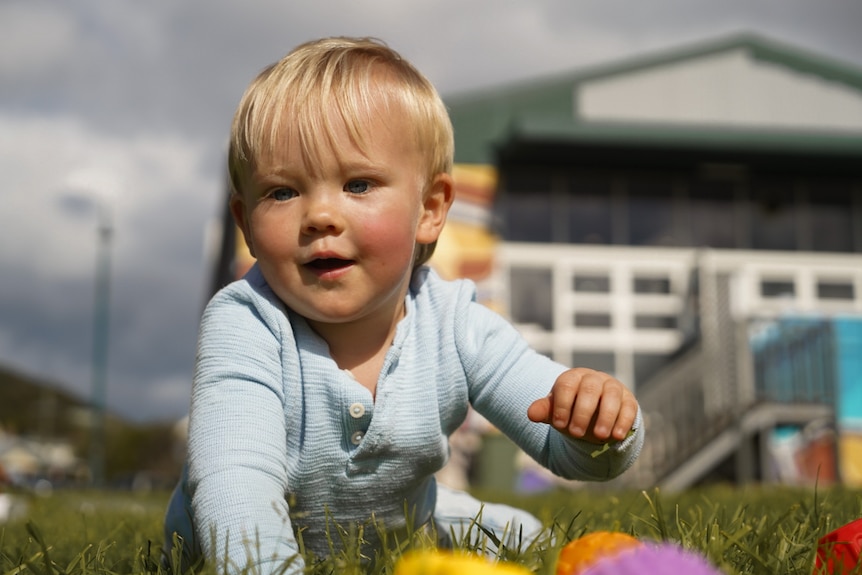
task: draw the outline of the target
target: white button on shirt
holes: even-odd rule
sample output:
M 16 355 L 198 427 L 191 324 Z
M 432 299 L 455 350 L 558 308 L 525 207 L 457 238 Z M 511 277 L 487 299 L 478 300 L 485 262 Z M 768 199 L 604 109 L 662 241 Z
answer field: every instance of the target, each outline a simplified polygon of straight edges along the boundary
M 358 402 L 352 404 L 349 408 L 350 415 L 356 419 L 360 418 L 365 414 L 366 410 L 364 404 Z
M 364 432 L 360 431 L 357 431 L 352 434 L 351 439 L 351 443 L 355 445 L 359 445 L 362 440 L 364 436 Z

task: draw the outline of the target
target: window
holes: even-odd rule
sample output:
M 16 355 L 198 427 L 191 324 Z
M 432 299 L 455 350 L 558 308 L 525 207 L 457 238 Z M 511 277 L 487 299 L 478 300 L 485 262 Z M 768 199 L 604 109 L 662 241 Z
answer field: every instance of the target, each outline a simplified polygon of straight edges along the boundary
M 610 277 L 606 275 L 598 275 L 577 273 L 574 277 L 572 283 L 573 290 L 577 292 L 596 293 L 610 293 Z
M 612 323 L 611 316 L 607 313 L 585 312 L 577 312 L 574 316 L 574 326 L 577 328 L 600 328 L 607 329 L 611 327 Z
M 568 233 L 569 241 L 573 243 L 592 244 L 612 244 L 612 203 L 610 177 L 590 176 L 576 175 L 570 185 L 568 208 Z
M 552 205 L 550 179 L 548 175 L 535 171 L 524 170 L 508 174 L 505 179 L 504 190 L 497 203 L 497 211 L 502 221 L 503 228 L 500 233 L 506 241 L 523 242 L 552 242 Z
M 546 330 L 553 330 L 553 324 L 552 273 L 549 269 L 513 267 L 510 272 L 510 312 L 514 322 L 528 324 L 537 324 Z
M 521 242 L 550 242 L 552 238 L 551 219 L 551 207 L 548 196 L 536 193 L 531 195 L 521 194 L 507 194 L 506 198 L 501 201 L 502 215 L 504 223 L 503 236 L 506 241 Z
M 761 281 L 761 297 L 767 298 L 792 297 L 795 295 L 795 286 L 792 279 L 782 280 L 784 279 L 766 279 Z
M 853 214 L 849 182 L 835 182 L 815 181 L 809 183 L 807 190 L 808 205 L 806 211 L 808 222 L 810 238 L 810 249 L 817 251 L 842 252 L 853 252 Z
M 634 293 L 643 294 L 671 294 L 671 286 L 670 279 L 666 276 L 662 277 L 642 276 L 635 276 L 633 279 L 633 289 Z
M 674 195 L 670 180 L 644 177 L 635 175 L 628 180 L 628 204 L 629 244 L 634 245 L 667 246 L 678 245 L 679 239 L 674 229 Z
M 678 325 L 678 321 L 676 317 L 672 316 L 655 315 L 637 314 L 634 319 L 634 325 L 636 329 L 651 329 L 666 330 L 677 329 Z
M 792 180 L 782 179 L 771 179 L 758 182 L 752 192 L 751 207 L 751 228 L 752 248 L 768 250 L 798 250 L 797 235 L 797 226 L 796 189 Z
M 688 217 L 684 218 L 685 224 L 688 228 L 691 246 L 696 247 L 731 248 L 739 247 L 738 238 L 741 223 L 737 214 L 737 203 L 735 199 L 735 185 L 727 182 L 695 182 L 691 190 L 688 206 Z
M 817 299 L 842 300 L 853 300 L 855 296 L 854 284 L 850 280 L 846 282 L 834 281 L 819 281 L 817 284 Z

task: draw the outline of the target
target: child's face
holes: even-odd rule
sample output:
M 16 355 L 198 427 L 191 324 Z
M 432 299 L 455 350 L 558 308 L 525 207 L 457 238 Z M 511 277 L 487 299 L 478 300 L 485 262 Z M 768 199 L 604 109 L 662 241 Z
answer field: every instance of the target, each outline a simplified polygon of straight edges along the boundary
M 382 118 L 378 115 L 364 127 L 367 140 L 363 153 L 350 138 L 344 126 L 337 127 L 330 145 L 322 141 L 320 159 L 313 169 L 306 163 L 296 136 L 259 160 L 244 195 L 232 200 L 232 210 L 268 283 L 282 301 L 313 324 L 339 324 L 378 319 L 391 322 L 403 313 L 403 304 L 413 266 L 415 244 L 435 242 L 440 232 L 451 197 L 451 180 L 444 173 L 429 182 L 422 156 L 406 135 L 411 133 L 402 113 L 392 113 Z

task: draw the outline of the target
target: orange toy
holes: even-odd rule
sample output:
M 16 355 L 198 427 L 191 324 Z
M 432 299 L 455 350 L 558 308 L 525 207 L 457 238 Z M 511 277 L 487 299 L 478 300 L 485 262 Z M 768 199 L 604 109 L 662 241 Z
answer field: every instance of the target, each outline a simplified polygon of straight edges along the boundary
M 394 575 L 533 575 L 530 571 L 524 567 L 513 563 L 494 562 L 482 556 L 445 550 L 424 550 L 410 552 L 400 557 L 395 566 Z
M 642 546 L 642 541 L 622 532 L 596 531 L 585 535 L 566 544 L 559 553 L 556 571 L 556 575 L 578 575 L 596 561 L 604 557 L 613 556 L 624 550 Z

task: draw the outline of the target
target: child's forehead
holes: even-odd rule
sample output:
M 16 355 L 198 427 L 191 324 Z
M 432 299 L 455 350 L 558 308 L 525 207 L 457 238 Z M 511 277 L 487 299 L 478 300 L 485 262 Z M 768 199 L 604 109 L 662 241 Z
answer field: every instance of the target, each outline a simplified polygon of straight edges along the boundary
M 370 167 L 376 163 L 381 149 L 394 149 L 405 156 L 416 150 L 414 132 L 410 127 L 410 116 L 403 110 L 376 106 L 360 111 L 347 111 L 331 105 L 327 110 L 317 110 L 301 117 L 286 110 L 272 117 L 272 125 L 264 131 L 255 155 L 254 171 L 257 175 L 280 170 L 297 170 L 314 173 L 323 165 L 358 166 L 365 164 Z
M 300 136 L 311 141 L 328 141 L 334 134 L 347 133 L 354 134 L 369 133 L 381 129 L 390 129 L 394 126 L 401 127 L 411 123 L 412 118 L 403 105 L 374 95 L 365 95 L 361 102 L 348 98 L 323 101 L 316 105 L 291 104 L 277 105 L 263 129 L 280 139 Z

